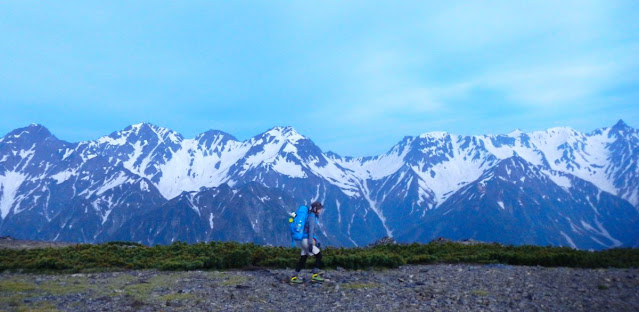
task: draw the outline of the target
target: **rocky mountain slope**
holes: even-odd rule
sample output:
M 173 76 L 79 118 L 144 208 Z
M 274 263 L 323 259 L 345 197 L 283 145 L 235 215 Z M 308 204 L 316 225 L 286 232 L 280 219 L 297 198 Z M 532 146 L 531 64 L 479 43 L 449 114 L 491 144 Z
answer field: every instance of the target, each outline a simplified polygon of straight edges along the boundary
M 183 241 L 231 240 L 279 245 L 287 245 L 286 212 L 316 200 L 324 202 L 327 208 L 320 225 L 325 243 L 343 246 L 362 246 L 385 236 L 395 236 L 401 241 L 428 241 L 437 235 L 518 244 L 547 244 L 597 249 L 624 246 L 637 246 L 639 242 L 639 131 L 621 122 L 586 134 L 567 128 L 556 128 L 528 133 L 517 131 L 504 135 L 459 136 L 441 132 L 404 138 L 382 156 L 353 158 L 323 151 L 308 138 L 289 127 L 276 127 L 243 142 L 222 131 L 210 130 L 190 140 L 173 131 L 145 123 L 134 125 L 92 141 L 70 143 L 58 139 L 40 124 L 12 131 L 0 139 L 0 234 L 26 239 L 90 242 L 113 240 L 131 240 L 148 244 L 163 244 L 178 240 Z

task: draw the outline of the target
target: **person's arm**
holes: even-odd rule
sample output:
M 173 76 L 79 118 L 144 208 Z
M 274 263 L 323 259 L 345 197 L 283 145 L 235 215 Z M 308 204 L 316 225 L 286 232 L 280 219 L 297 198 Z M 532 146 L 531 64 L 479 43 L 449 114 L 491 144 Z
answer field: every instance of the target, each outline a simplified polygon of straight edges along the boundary
M 317 216 L 315 216 L 314 220 L 317 227 L 315 229 L 313 237 L 314 241 L 314 244 L 318 247 L 320 247 L 319 239 L 318 236 L 320 235 L 319 222 L 319 217 Z
M 308 228 L 308 242 L 309 250 L 312 251 L 312 248 L 315 244 L 315 239 L 316 223 L 316 219 L 314 215 L 310 214 L 307 220 Z

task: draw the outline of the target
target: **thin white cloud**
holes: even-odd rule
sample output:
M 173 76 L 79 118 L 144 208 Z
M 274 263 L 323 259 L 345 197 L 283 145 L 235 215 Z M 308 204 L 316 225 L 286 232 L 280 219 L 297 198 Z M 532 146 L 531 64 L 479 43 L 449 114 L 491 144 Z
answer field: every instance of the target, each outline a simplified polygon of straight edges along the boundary
M 621 74 L 629 68 L 637 68 L 637 63 L 627 55 L 636 55 L 637 49 L 602 45 L 596 42 L 611 36 L 615 29 L 613 22 L 616 17 L 610 14 L 612 5 L 599 1 L 547 2 L 528 3 L 469 1 L 432 9 L 418 28 L 406 30 L 411 34 L 402 39 L 403 34 L 390 32 L 385 29 L 371 29 L 372 35 L 354 40 L 348 52 L 338 55 L 337 75 L 347 90 L 338 101 L 346 110 L 345 118 L 358 115 L 357 120 L 366 121 L 402 112 L 419 114 L 436 112 L 453 101 L 470 95 L 472 91 L 487 90 L 502 95 L 514 105 L 543 106 L 569 103 L 594 97 L 622 79 Z M 441 79 L 428 71 L 449 62 L 450 71 L 460 71 L 460 76 Z M 402 25 L 413 24 L 405 20 Z M 421 40 L 411 42 L 408 38 Z
M 566 65 L 536 67 L 486 75 L 476 82 L 477 87 L 489 88 L 501 91 L 516 105 L 528 105 L 539 106 L 571 104 L 579 100 L 584 100 L 597 95 L 605 85 L 606 80 L 611 76 L 613 70 L 610 66 L 594 64 L 564 64 Z
M 551 60 L 539 60 L 531 64 L 511 64 L 504 68 L 497 65 L 494 71 L 488 70 L 466 82 L 474 88 L 488 89 L 498 91 L 504 95 L 513 105 L 534 106 L 567 105 L 582 105 L 600 97 L 608 90 L 616 86 L 631 83 L 637 79 L 636 73 L 639 68 L 639 60 L 632 55 L 639 55 L 639 45 L 630 45 L 623 48 L 597 52 L 582 56 L 578 59 L 569 59 L 559 56 Z

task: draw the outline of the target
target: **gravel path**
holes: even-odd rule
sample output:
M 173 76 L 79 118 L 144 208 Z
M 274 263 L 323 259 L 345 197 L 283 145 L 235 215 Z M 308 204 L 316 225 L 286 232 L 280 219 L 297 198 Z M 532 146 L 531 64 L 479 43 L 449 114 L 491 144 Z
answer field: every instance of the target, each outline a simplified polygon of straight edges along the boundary
M 413 266 L 407 265 L 395 270 L 363 271 L 329 270 L 324 275 L 331 280 L 322 284 L 306 283 L 294 286 L 284 283 L 293 271 L 286 270 L 162 272 L 156 271 L 136 271 L 63 275 L 0 273 L 0 311 L 38 310 L 43 311 L 291 311 L 639 311 L 639 269 L 584 269 L 550 268 L 497 265 L 431 265 Z

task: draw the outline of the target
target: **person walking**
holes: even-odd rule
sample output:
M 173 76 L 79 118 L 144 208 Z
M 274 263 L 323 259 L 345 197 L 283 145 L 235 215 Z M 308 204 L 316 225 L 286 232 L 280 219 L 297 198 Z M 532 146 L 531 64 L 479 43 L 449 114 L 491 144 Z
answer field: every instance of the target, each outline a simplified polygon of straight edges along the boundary
M 322 255 L 319 242 L 317 239 L 317 232 L 319 217 L 325 207 L 318 201 L 314 201 L 311 205 L 306 223 L 304 236 L 302 240 L 296 242 L 297 247 L 301 249 L 300 257 L 295 270 L 295 275 L 290 280 L 290 284 L 298 284 L 303 282 L 298 276 L 303 267 L 304 267 L 309 256 L 315 256 L 315 262 L 311 277 L 311 282 L 321 283 L 325 279 L 321 277 Z

